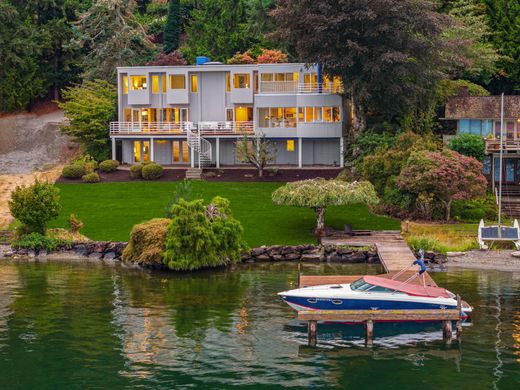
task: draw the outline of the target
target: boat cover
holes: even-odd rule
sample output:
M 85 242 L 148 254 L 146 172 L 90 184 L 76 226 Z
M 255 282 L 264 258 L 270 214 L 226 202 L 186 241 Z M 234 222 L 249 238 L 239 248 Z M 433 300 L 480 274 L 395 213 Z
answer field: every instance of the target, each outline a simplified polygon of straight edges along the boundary
M 405 293 L 409 295 L 418 296 L 434 297 L 451 298 L 446 289 L 439 287 L 424 286 L 422 285 L 409 283 L 405 284 L 401 281 L 389 279 L 381 277 L 368 275 L 363 277 L 364 281 L 369 284 L 398 291 Z

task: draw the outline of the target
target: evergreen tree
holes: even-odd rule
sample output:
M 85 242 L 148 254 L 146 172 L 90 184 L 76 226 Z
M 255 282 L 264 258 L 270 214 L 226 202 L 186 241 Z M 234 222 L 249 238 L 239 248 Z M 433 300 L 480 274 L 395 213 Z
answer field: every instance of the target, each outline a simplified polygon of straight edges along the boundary
M 181 23 L 180 14 L 180 0 L 170 0 L 168 6 L 168 13 L 166 25 L 164 30 L 163 45 L 163 51 L 166 53 L 170 53 L 176 50 L 179 46 L 179 40 Z

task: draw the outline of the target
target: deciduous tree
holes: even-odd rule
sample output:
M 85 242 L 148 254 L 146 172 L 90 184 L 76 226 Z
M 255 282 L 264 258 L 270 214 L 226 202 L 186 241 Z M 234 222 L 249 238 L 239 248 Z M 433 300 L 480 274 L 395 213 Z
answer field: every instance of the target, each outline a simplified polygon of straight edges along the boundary
M 257 57 L 257 62 L 260 63 L 287 63 L 288 61 L 288 55 L 279 50 L 273 49 L 262 49 L 262 50 L 261 54 Z
M 267 165 L 275 160 L 276 154 L 276 150 L 275 145 L 268 141 L 265 135 L 249 138 L 245 135 L 241 140 L 236 142 L 236 149 L 237 159 L 241 162 L 250 164 L 257 168 L 259 177 L 263 177 L 263 170 Z

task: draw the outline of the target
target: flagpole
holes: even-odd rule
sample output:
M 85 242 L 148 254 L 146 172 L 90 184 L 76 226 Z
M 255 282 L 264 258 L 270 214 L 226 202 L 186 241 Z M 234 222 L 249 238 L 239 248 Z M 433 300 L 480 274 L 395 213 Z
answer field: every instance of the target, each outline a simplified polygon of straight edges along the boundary
M 503 167 L 503 141 L 504 119 L 504 92 L 501 95 L 501 113 L 500 136 L 500 141 L 499 164 L 499 193 L 498 198 L 499 196 L 498 203 L 498 226 L 501 227 L 501 216 L 502 194 L 502 189 Z

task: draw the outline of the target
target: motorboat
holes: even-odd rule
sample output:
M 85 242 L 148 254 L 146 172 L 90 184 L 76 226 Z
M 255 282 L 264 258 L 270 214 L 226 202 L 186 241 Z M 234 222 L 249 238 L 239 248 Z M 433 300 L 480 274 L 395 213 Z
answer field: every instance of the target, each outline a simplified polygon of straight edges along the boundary
M 456 295 L 446 289 L 439 287 L 428 286 L 424 284 L 410 283 L 378 276 L 367 275 L 349 284 L 335 284 L 312 286 L 277 293 L 289 306 L 298 311 L 311 310 L 374 310 L 453 309 L 457 309 L 457 302 Z M 466 319 L 473 308 L 463 301 L 462 310 L 462 317 Z

